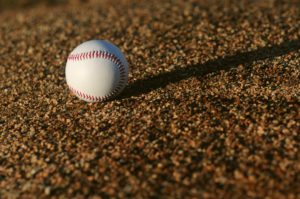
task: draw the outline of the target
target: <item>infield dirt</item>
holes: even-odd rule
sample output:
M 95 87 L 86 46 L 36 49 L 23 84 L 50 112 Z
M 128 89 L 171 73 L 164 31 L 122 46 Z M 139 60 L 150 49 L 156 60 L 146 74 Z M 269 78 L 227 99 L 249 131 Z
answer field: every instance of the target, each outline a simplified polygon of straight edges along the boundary
M 53 6 L 39 5 L 31 8 L 2 11 L 0 15 L 0 166 L 0 198 L 222 198 L 300 198 L 300 13 L 300 0 L 240 1 L 236 0 L 140 1 L 99 0 Z M 118 98 L 104 103 L 87 103 L 76 98 L 67 88 L 64 70 L 68 54 L 79 44 L 89 39 L 103 39 L 112 42 L 122 50 L 130 65 L 129 85 Z

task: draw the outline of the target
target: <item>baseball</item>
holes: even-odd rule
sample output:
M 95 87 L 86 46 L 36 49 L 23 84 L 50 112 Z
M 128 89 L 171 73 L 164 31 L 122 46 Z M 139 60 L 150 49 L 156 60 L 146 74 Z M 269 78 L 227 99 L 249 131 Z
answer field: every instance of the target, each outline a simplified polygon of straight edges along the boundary
M 88 102 L 96 102 L 108 100 L 119 94 L 126 86 L 128 78 L 128 70 L 129 72 L 128 64 L 124 56 L 118 47 L 106 41 L 100 40 L 93 40 L 82 43 L 69 54 L 65 70 L 66 80 L 67 84 L 72 92 L 79 98 Z

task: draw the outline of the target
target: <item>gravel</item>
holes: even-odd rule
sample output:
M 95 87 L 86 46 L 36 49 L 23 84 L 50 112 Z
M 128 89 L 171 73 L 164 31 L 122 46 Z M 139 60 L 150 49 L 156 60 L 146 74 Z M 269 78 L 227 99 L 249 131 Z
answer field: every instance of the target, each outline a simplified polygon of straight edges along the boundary
M 3 11 L 0 15 L 0 114 L 0 198 L 221 198 L 300 198 L 300 7 L 300 2 L 296 0 L 285 1 L 191 0 L 184 1 L 92 0 L 53 6 L 39 5 L 31 8 Z M 116 44 L 124 53 L 130 65 L 129 84 L 122 94 L 115 99 L 104 103 L 87 103 L 76 98 L 67 88 L 64 71 L 68 54 L 79 44 L 89 39 L 104 39 Z

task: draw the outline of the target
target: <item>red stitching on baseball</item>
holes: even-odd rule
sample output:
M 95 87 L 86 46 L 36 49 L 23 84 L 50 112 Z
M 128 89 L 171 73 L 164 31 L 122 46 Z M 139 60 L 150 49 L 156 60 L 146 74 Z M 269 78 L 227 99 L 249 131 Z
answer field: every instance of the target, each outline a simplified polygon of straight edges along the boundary
M 110 93 L 109 94 L 102 97 L 100 96 L 95 96 L 89 95 L 78 90 L 70 86 L 69 87 L 71 91 L 79 96 L 84 99 L 101 102 L 106 100 L 116 95 L 120 92 L 123 87 L 122 85 L 126 82 L 126 70 L 120 59 L 115 55 L 106 51 L 90 51 L 88 52 L 78 53 L 74 54 L 70 54 L 68 58 L 68 61 L 81 61 L 86 59 L 90 59 L 97 58 L 107 59 L 114 63 L 116 66 L 117 64 L 120 74 L 120 79 L 118 84 L 114 90 Z

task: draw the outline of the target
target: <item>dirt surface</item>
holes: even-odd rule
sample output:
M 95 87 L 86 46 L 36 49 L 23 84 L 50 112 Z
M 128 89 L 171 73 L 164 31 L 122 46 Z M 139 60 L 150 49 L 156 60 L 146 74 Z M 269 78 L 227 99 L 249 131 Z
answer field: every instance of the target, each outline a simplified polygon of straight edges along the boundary
M 261 1 L 203 1 L 159 1 L 103 0 L 47 7 L 42 5 L 24 10 L 11 10 L 0 13 L 0 114 L 0 198 L 207 198 L 300 198 L 300 0 L 282 1 L 271 0 Z M 124 53 L 130 65 L 129 85 L 117 99 L 103 103 L 88 103 L 81 101 L 71 94 L 66 85 L 64 69 L 68 54 L 79 44 L 89 39 L 105 39 L 117 45 Z

